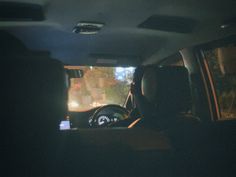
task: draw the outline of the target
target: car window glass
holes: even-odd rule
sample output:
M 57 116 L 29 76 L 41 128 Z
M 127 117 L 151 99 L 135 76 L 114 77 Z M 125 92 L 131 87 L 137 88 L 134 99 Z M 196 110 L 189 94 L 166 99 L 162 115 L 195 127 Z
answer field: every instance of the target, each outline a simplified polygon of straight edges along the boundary
M 220 119 L 236 119 L 236 47 L 232 45 L 228 45 L 230 46 L 226 46 L 209 50 L 204 51 L 205 57 L 208 63 L 209 67 L 213 80 L 217 97 L 219 107 L 221 116 Z
M 117 104 L 123 106 L 127 97 L 132 80 L 133 74 L 135 67 L 99 67 L 85 66 L 81 66 L 80 69 L 82 69 L 85 75 L 81 78 L 70 78 L 69 98 L 68 105 L 69 111 L 80 112 L 89 110 L 96 107 L 105 105 L 110 104 Z

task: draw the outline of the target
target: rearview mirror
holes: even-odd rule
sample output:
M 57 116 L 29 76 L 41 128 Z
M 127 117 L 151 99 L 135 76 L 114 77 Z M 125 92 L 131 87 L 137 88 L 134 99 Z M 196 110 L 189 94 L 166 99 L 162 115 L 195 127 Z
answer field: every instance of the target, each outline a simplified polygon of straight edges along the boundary
M 66 71 L 70 79 L 71 78 L 82 78 L 84 74 L 83 70 L 78 68 L 77 66 L 65 66 Z

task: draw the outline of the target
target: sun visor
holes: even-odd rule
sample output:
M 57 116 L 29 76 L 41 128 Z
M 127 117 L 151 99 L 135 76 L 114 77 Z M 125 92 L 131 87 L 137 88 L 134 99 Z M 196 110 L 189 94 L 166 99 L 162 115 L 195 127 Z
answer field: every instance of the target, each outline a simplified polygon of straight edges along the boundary
M 193 30 L 196 24 L 196 21 L 192 19 L 183 17 L 171 16 L 167 16 L 153 15 L 139 25 L 137 26 L 140 28 L 156 30 L 169 32 L 184 33 L 191 33 Z

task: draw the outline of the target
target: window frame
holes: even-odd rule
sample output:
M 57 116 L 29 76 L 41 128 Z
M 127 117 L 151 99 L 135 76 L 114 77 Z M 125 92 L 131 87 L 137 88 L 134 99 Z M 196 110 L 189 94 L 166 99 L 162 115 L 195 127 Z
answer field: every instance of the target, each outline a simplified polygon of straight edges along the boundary
M 197 59 L 199 63 L 202 77 L 204 82 L 206 91 L 207 93 L 210 111 L 211 113 L 211 117 L 212 121 L 225 121 L 236 120 L 235 118 L 228 119 L 224 118 L 222 118 L 221 110 L 220 109 L 219 98 L 216 92 L 216 88 L 215 84 L 214 77 L 208 63 L 204 53 L 204 51 L 209 50 L 213 50 L 213 49 L 222 47 L 229 44 L 236 43 L 236 35 L 234 36 L 230 36 L 226 38 L 213 41 L 209 43 L 204 44 L 196 47 L 196 53 Z
M 199 56 L 199 61 L 201 68 L 200 66 L 201 73 L 203 80 L 208 99 L 208 102 L 211 115 L 211 120 L 214 121 L 220 120 L 221 116 L 220 110 L 219 103 L 216 91 L 215 84 L 212 74 L 211 70 L 210 69 L 207 61 L 204 54 L 204 49 L 201 49 L 198 54 Z

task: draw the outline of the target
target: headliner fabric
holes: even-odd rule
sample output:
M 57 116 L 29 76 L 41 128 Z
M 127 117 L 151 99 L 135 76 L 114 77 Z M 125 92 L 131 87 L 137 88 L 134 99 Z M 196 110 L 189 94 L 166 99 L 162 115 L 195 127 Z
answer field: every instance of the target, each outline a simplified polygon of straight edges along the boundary
M 106 0 L 95 1 L 87 0 L 72 1 L 56 0 L 14 0 L 18 2 L 28 2 L 42 5 L 45 13 L 45 21 L 41 22 L 0 22 L 0 27 L 5 28 L 21 40 L 30 50 L 45 50 L 50 52 L 53 58 L 59 59 L 65 63 L 76 65 L 82 64 L 87 65 L 98 65 L 97 60 L 101 56 L 107 56 L 112 60 L 118 60 L 116 65 L 138 65 L 142 63 L 149 64 L 155 63 L 177 52 L 181 49 L 197 45 L 236 34 L 236 25 L 232 25 L 222 30 L 221 26 L 224 22 L 236 16 L 236 0 L 230 0 L 221 1 L 211 0 L 151 0 L 147 1 L 143 0 L 128 0 L 124 1 Z M 138 25 L 154 15 L 166 18 L 170 17 L 190 19 L 194 20 L 194 26 L 190 33 L 184 34 L 168 31 L 144 29 L 138 28 Z M 105 23 L 104 28 L 96 35 L 81 35 L 72 33 L 72 28 L 80 21 L 92 21 Z M 174 21 L 177 25 L 186 26 L 180 21 Z M 168 23 L 168 19 L 163 23 L 162 28 Z

